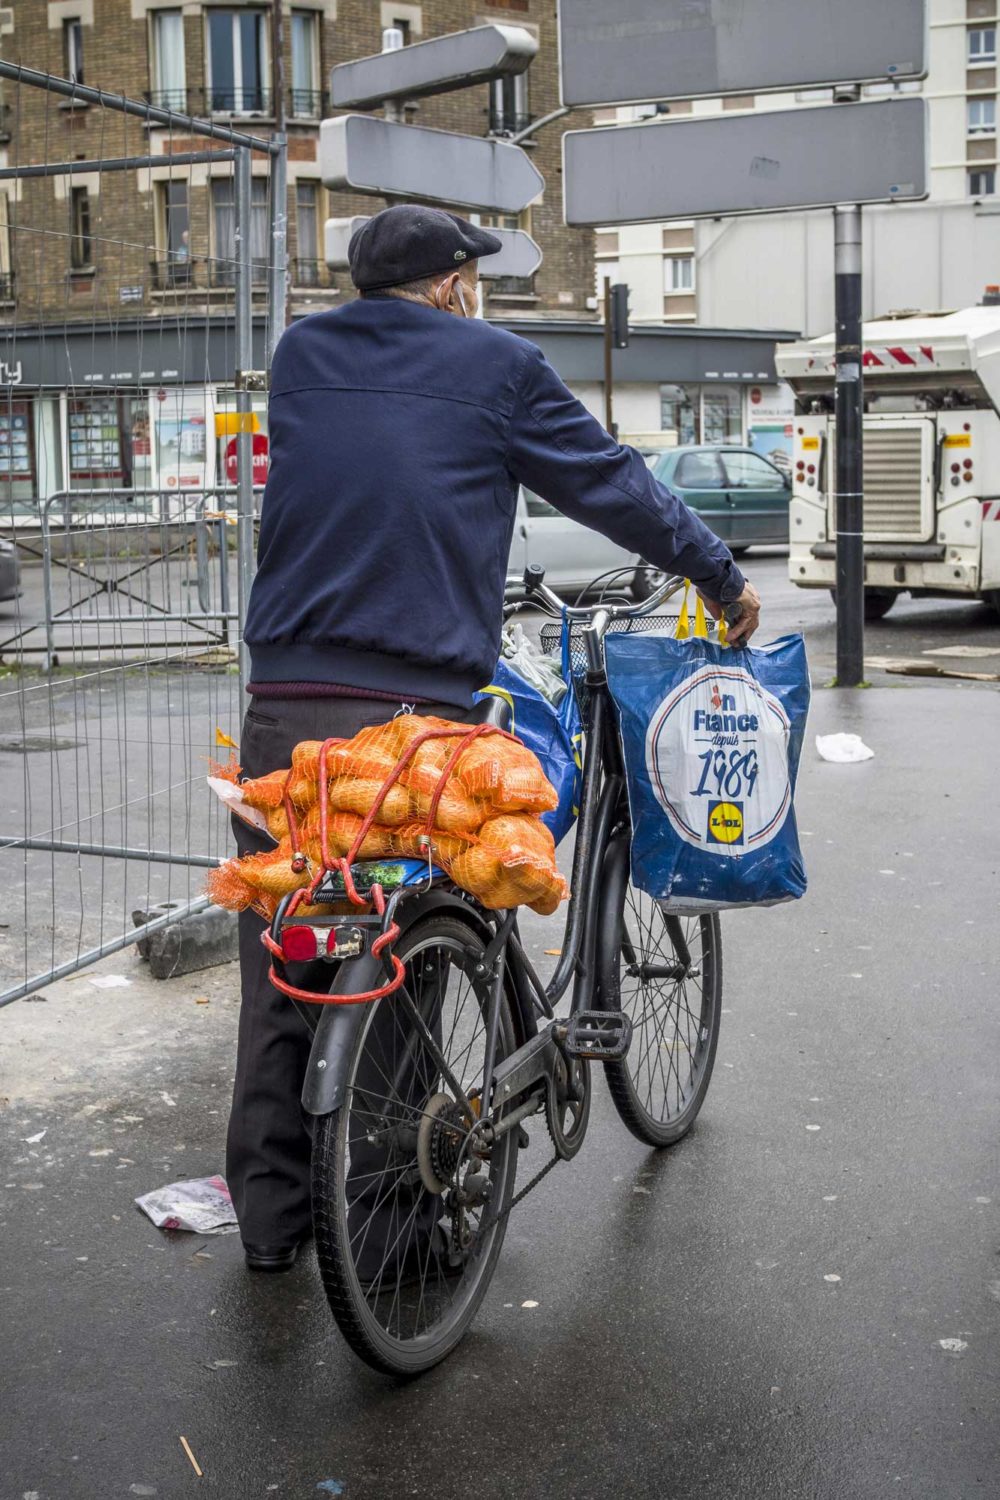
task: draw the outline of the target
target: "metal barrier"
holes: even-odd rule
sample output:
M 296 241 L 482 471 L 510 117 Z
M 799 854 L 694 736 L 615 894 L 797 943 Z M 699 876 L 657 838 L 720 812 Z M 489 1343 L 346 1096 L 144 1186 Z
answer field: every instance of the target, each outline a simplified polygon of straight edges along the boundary
M 0 816 L 0 1006 L 10 1004 L 205 905 L 203 871 L 231 852 L 228 818 L 204 788 L 210 762 L 238 738 L 246 664 L 241 628 L 254 567 L 255 489 L 269 360 L 284 323 L 286 277 L 285 138 L 264 138 L 0 61 L 11 140 L 0 175 Z M 136 927 L 131 913 L 168 904 L 171 909 Z

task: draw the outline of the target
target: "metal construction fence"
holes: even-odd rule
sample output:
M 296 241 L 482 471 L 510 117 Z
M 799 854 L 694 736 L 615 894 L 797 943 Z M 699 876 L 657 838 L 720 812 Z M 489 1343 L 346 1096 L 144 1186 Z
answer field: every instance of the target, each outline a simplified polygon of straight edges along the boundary
M 266 467 L 266 368 L 284 324 L 286 288 L 286 144 L 281 134 L 263 138 L 0 61 L 0 87 L 9 143 L 0 173 L 0 788 L 0 1006 L 24 997 L 204 905 L 204 870 L 231 852 L 228 820 L 204 787 L 209 766 L 238 737 L 245 673 L 241 626 L 253 570 L 255 502 Z

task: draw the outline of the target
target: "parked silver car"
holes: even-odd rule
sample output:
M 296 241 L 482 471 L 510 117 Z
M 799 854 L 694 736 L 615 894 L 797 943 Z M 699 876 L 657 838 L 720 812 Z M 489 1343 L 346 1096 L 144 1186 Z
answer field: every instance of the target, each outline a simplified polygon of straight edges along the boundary
M 624 570 L 618 578 L 604 580 L 616 591 L 630 591 L 641 564 L 640 558 L 613 543 L 600 533 L 571 520 L 538 496 L 522 487 L 519 492 L 515 525 L 508 567 L 508 587 L 515 589 L 521 584 L 525 566 L 539 563 L 545 570 L 546 583 L 564 593 L 578 592 L 599 576 L 617 569 Z
M 19 565 L 14 544 L 6 539 L 0 537 L 0 601 L 12 600 L 18 597 L 20 593 Z

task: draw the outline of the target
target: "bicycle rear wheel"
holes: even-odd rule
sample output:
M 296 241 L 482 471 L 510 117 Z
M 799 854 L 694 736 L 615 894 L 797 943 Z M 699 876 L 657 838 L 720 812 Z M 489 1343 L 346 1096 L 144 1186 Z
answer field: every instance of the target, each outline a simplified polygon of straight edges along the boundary
M 673 1145 L 689 1131 L 704 1101 L 714 1065 L 722 1007 L 721 931 L 718 915 L 664 916 L 658 904 L 631 884 L 628 837 L 617 839 L 609 849 L 605 871 L 605 899 L 601 917 L 599 971 L 603 1007 L 622 1010 L 633 1020 L 633 1039 L 626 1058 L 604 1064 L 612 1099 L 626 1127 L 643 1142 L 659 1147 Z
M 430 1045 L 421 1039 L 395 994 L 371 1004 L 348 1067 L 343 1106 L 316 1121 L 313 1149 L 313 1211 L 319 1265 L 329 1304 L 340 1330 L 356 1353 L 372 1367 L 391 1374 L 416 1375 L 442 1360 L 461 1339 L 485 1294 L 501 1248 L 517 1165 L 516 1132 L 507 1133 L 487 1154 L 469 1152 L 469 1132 L 474 1123 L 449 1084 Z M 431 915 L 405 932 L 394 950 L 406 966 L 405 988 L 478 1116 L 492 980 L 476 972 L 485 945 L 468 924 L 449 915 Z M 501 994 L 497 1060 L 507 1057 L 516 1044 L 508 997 Z

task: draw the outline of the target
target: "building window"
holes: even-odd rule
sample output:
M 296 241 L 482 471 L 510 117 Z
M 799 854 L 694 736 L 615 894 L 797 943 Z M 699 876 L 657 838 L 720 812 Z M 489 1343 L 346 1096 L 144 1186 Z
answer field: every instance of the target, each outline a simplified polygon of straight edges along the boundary
M 402 33 L 404 46 L 411 44 L 411 24 L 409 18 L 397 18 L 393 17 L 387 24 L 389 26 L 398 30 Z
M 183 18 L 181 10 L 164 9 L 152 11 L 151 40 L 152 52 L 150 73 L 153 84 L 153 103 L 159 107 L 182 110 L 186 105 L 186 79 Z
M 968 135 L 973 136 L 994 136 L 996 132 L 996 102 L 994 98 L 988 99 L 969 99 L 968 104 Z
M 535 296 L 534 274 L 527 276 L 492 276 L 488 274 L 485 278 L 487 292 L 491 297 Z M 475 213 L 469 215 L 471 221 L 484 227 L 494 229 L 514 230 L 519 229 L 530 235 L 531 231 L 531 212 L 527 209 L 519 213 L 495 213 L 491 214 Z
M 688 293 L 694 290 L 694 256 L 665 256 L 664 261 L 664 288 L 666 293 Z
M 212 8 L 207 13 L 210 110 L 215 113 L 263 113 L 269 108 L 270 96 L 264 85 L 268 63 L 265 12 L 257 10 L 229 10 Z
M 700 406 L 698 388 L 677 384 L 661 385 L 661 426 L 663 430 L 676 432 L 678 445 L 696 444 L 700 439 Z
M 157 283 L 169 287 L 189 284 L 192 279 L 188 185 L 186 181 L 168 181 L 160 185 L 162 236 L 161 242 L 165 253 L 163 262 L 157 266 Z
M 494 134 L 514 133 L 526 127 L 530 120 L 528 101 L 528 79 L 527 72 L 495 79 L 490 85 L 489 130 Z
M 122 484 L 126 480 L 119 401 L 115 396 L 94 396 L 69 400 L 68 406 L 68 436 L 70 481 L 73 486 L 80 485 L 107 488 Z
M 0 483 L 5 501 L 33 500 L 35 493 L 35 454 L 33 438 L 33 410 L 30 400 L 10 398 L 8 393 L 0 404 Z
M 301 286 L 319 285 L 321 268 L 319 257 L 318 234 L 318 183 L 300 179 L 296 184 L 297 258 L 295 264 L 295 283 Z
M 84 73 L 82 23 L 79 18 L 65 19 L 63 24 L 65 69 L 67 78 L 74 82 L 84 84 Z
M 970 65 L 994 64 L 996 60 L 996 27 L 986 27 L 984 28 L 973 28 L 968 31 L 968 60 Z
M 737 443 L 742 442 L 741 393 L 739 387 L 718 385 L 691 385 L 671 384 L 661 386 L 661 425 L 664 430 L 676 432 L 678 445 Z
M 89 193 L 87 187 L 72 187 L 70 195 L 70 263 L 73 270 L 89 269 L 92 265 L 91 219 Z
M 210 280 L 213 285 L 233 286 L 235 278 L 235 204 L 233 178 L 216 178 L 211 185 L 213 236 L 213 257 L 210 268 Z M 268 183 L 264 177 L 254 177 L 251 182 L 251 204 L 250 247 L 252 267 L 252 280 L 256 283 L 266 281 L 269 236 L 268 213 Z
M 318 117 L 321 113 L 321 94 L 318 81 L 319 77 L 317 38 L 317 18 L 314 12 L 293 10 L 291 17 L 291 53 L 292 71 L 291 114 L 295 116 Z
M 742 416 L 740 391 L 737 387 L 705 386 L 702 390 L 702 441 L 706 443 L 742 442 Z
M 994 168 L 969 171 L 968 176 L 968 186 L 969 196 L 976 198 L 996 195 L 996 173 Z
M 14 280 L 11 256 L 11 244 L 9 218 L 9 203 L 7 193 L 0 188 L 0 302 L 12 301 L 14 294 Z

